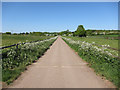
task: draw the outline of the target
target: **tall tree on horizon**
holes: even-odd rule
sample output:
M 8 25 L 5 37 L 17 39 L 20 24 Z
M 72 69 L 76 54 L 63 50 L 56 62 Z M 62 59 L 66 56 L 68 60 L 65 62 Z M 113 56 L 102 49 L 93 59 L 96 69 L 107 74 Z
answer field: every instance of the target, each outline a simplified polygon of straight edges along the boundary
M 86 31 L 84 27 L 82 26 L 84 25 L 79 25 L 77 29 L 74 33 L 74 36 L 85 37 L 86 37 Z

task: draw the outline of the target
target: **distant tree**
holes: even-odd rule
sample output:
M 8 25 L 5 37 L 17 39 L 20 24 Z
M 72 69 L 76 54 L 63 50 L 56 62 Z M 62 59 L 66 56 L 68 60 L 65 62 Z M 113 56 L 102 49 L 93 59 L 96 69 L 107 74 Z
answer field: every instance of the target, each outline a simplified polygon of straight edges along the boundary
M 13 33 L 13 35 L 17 35 L 17 33 Z
M 24 33 L 20 33 L 20 35 L 24 35 L 26 33 L 22 32 Z
M 71 33 L 68 29 L 65 31 L 63 31 L 57 34 L 62 35 L 64 35 L 69 36 L 67 35 L 72 34 L 72 31 Z
M 11 32 L 7 32 L 5 33 L 11 35 Z
M 32 34 L 32 32 L 29 33 Z
M 73 35 L 75 36 L 84 37 L 86 36 L 86 31 L 83 26 L 84 25 L 79 25 L 77 29 L 74 33 Z
M 33 32 L 33 35 L 44 36 L 44 32 Z
M 26 36 L 27 35 L 30 33 L 26 32 Z

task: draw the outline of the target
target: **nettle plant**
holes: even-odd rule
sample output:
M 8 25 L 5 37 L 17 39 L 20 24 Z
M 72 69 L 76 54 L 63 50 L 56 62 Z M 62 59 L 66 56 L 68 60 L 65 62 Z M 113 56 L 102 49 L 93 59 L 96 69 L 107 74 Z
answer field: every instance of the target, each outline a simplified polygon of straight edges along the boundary
M 3 49 L 2 58 L 2 66 L 3 70 L 7 69 L 11 69 L 11 70 L 20 66 L 23 65 L 25 66 L 30 64 L 36 60 L 41 56 L 43 55 L 43 54 L 49 47 L 57 37 L 55 37 L 45 40 L 31 43 L 27 43 L 23 45 L 19 45 L 18 47 L 13 47 L 9 50 L 5 51 L 7 50 L 4 51 Z

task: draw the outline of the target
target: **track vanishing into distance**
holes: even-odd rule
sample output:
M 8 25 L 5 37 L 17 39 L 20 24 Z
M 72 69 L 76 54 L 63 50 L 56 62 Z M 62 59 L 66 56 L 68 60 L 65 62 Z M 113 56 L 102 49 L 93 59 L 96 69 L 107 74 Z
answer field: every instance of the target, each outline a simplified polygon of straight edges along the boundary
M 28 66 L 28 70 L 22 73 L 23 74 L 8 87 L 11 88 L 113 88 L 115 87 L 112 83 L 107 80 L 100 79 L 102 78 L 98 76 L 97 76 L 95 72 L 90 68 L 88 67 L 86 62 L 81 59 L 68 45 L 60 38 L 62 37 L 58 37 L 58 38 L 53 44 L 50 48 L 37 62 L 32 64 L 33 65 Z

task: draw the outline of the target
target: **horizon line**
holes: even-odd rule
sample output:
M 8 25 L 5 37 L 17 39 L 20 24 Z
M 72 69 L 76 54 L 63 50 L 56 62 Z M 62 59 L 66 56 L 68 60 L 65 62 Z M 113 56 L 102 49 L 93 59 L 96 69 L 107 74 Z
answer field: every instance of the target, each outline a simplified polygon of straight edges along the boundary
M 31 31 L 34 32 L 50 32 L 48 33 L 56 32 L 60 32 L 65 31 L 67 30 L 62 30 L 60 31 Z M 119 31 L 115 29 L 108 30 L 110 29 L 103 29 L 99 31 Z M 15 32 L 7 31 L 5 32 L 0 32 L 1 33 L 11 32 L 12 33 L 26 33 L 28 31 L 24 32 Z M 96 31 L 100 29 L 85 29 L 88 30 L 96 30 Z M 73 31 L 69 30 L 71 32 L 75 32 L 77 30 Z M 30 33 L 29 31 L 28 33 Z

